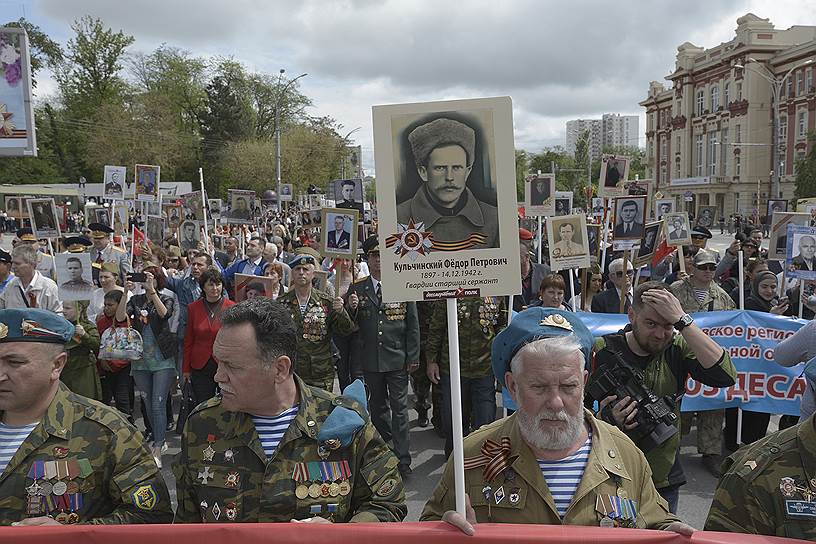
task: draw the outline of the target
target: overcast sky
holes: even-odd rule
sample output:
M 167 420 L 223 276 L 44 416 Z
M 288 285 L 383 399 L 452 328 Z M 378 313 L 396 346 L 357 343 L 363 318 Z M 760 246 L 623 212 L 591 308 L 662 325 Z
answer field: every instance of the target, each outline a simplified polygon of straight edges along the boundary
M 315 100 L 314 114 L 330 115 L 343 124 L 345 132 L 361 127 L 352 137 L 363 146 L 363 166 L 369 173 L 373 170 L 371 105 L 504 95 L 514 99 L 515 147 L 537 152 L 546 146 L 565 145 L 565 121 L 575 118 L 599 118 L 602 113 L 640 114 L 644 133 L 643 110 L 637 105 L 646 95 L 650 80 L 661 80 L 673 70 L 677 46 L 686 41 L 708 48 L 732 39 L 737 18 L 749 12 L 770 20 L 779 28 L 816 23 L 816 2 L 809 0 L 686 0 L 680 3 L 667 0 L 621 0 L 614 2 L 595 0 L 343 0 L 135 0 L 36 0 L 12 2 L 0 0 L 6 20 L 24 15 L 63 45 L 71 35 L 70 22 L 86 14 L 101 18 L 109 27 L 133 35 L 137 40 L 130 50 L 150 52 L 162 43 L 188 50 L 196 56 L 233 56 L 251 69 L 275 74 L 282 67 L 290 77 L 308 73 L 300 82 L 303 92 Z M 41 81 L 40 95 L 54 90 L 54 82 Z

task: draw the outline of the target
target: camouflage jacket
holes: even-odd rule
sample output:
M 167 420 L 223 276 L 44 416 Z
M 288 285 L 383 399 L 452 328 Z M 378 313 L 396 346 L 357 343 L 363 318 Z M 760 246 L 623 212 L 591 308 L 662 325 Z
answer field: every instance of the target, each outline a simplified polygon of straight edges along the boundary
M 344 309 L 337 313 L 332 309 L 333 299 L 325 293 L 312 287 L 305 314 L 301 315 L 297 297 L 294 288 L 277 299 L 287 307 L 298 329 L 297 360 L 295 364 L 295 371 L 308 384 L 322 387 L 333 382 L 335 370 L 332 357 L 331 338 L 333 334 L 346 336 L 355 331 L 355 324 Z
M 816 541 L 816 414 L 798 425 L 772 434 L 739 450 L 723 462 L 723 474 L 718 485 L 705 525 L 705 530 L 759 534 Z
M 401 521 L 408 514 L 396 457 L 388 449 L 366 415 L 364 425 L 355 435 L 349 447 L 328 451 L 325 459 L 321 458 L 317 438 L 321 426 L 335 406 L 344 406 L 365 414 L 356 401 L 309 386 L 295 375 L 299 396 L 299 411 L 285 433 L 273 457 L 267 459 L 251 417 L 245 413 L 227 411 L 221 405 L 219 396 L 200 405 L 191 413 L 184 430 L 179 461 L 175 466 L 178 498 L 175 522 L 287 522 L 319 515 L 337 522 Z M 322 460 L 335 467 L 342 465 L 348 470 L 329 482 L 330 477 L 315 478 L 313 470 L 305 470 L 304 464 L 319 465 Z M 300 492 L 311 486 L 317 487 L 317 497 Z M 345 493 L 336 492 L 344 486 Z
M 718 311 L 733 310 L 737 308 L 730 296 L 721 288 L 712 281 L 710 285 L 707 293 L 703 301 L 697 300 L 694 289 L 689 279 L 675 281 L 669 288 L 672 293 L 679 301 L 684 311 L 688 313 L 711 311 Z
M 594 418 L 590 411 L 585 410 L 585 420 L 592 433 L 590 456 L 565 517 L 560 517 L 535 455 L 521 435 L 516 414 L 483 427 L 464 438 L 464 454 L 466 459 L 478 458 L 489 440 L 500 445 L 503 439 L 509 440 L 509 467 L 487 480 L 485 474 L 489 469 L 482 463 L 465 469 L 465 490 L 469 495 L 478 522 L 595 526 L 601 525 L 605 517 L 604 505 L 610 506 L 616 497 L 633 501 L 637 513 L 633 518 L 619 520 L 617 524 L 638 528 L 663 529 L 678 519 L 668 511 L 668 504 L 657 492 L 653 484 L 649 465 L 641 451 L 617 428 Z M 439 483 L 423 510 L 420 521 L 439 520 L 445 511 L 455 509 L 454 474 L 452 459 L 449 459 Z M 610 514 L 608 522 L 615 514 Z
M 0 477 L 0 524 L 7 525 L 25 518 L 49 515 L 64 523 L 110 524 L 169 523 L 172 519 L 172 508 L 165 482 L 141 435 L 117 410 L 73 393 L 61 384 L 44 417 L 20 447 Z M 53 493 L 64 488 L 61 496 Z
M 492 375 L 491 358 L 491 349 L 493 338 L 506 324 L 506 309 L 504 297 L 490 297 L 486 298 L 473 298 L 457 300 L 459 334 L 460 368 L 462 378 L 477 378 Z M 440 353 L 440 360 L 435 361 L 440 364 L 440 371 L 449 374 L 449 356 L 446 301 L 440 301 L 435 304 L 431 317 L 427 345 L 429 354 Z

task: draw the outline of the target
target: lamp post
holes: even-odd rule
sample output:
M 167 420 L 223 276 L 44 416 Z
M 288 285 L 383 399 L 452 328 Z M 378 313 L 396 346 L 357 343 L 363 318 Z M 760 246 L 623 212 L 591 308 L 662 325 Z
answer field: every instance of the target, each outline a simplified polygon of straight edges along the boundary
M 276 142 L 276 167 L 277 189 L 277 204 L 278 212 L 282 212 L 282 205 L 280 196 L 281 192 L 281 140 L 280 117 L 280 107 L 282 98 L 289 87 L 299 79 L 308 75 L 307 73 L 304 73 L 287 82 L 285 86 L 279 90 L 278 96 L 276 101 L 275 112 Z M 279 69 L 279 86 L 285 70 L 285 69 Z
M 759 61 L 753 57 L 749 57 L 746 62 L 757 64 L 765 73 L 758 71 L 756 73 L 768 81 L 771 86 L 773 101 L 772 130 L 772 170 L 773 174 L 772 179 L 772 188 L 771 193 L 775 199 L 780 197 L 781 173 L 779 166 L 778 151 L 779 153 L 779 136 L 778 132 L 779 122 L 779 104 L 782 86 L 791 74 L 796 70 L 813 62 L 813 59 L 809 59 L 792 67 L 782 78 L 779 78 Z M 739 64 L 733 66 L 740 69 L 745 69 L 747 65 Z M 760 192 L 758 192 L 758 202 Z
M 349 132 L 341 139 L 344 151 L 348 144 L 348 140 L 351 135 L 361 129 L 363 127 L 359 126 Z M 345 163 L 346 153 L 342 151 L 341 156 L 341 179 L 346 179 L 345 168 Z

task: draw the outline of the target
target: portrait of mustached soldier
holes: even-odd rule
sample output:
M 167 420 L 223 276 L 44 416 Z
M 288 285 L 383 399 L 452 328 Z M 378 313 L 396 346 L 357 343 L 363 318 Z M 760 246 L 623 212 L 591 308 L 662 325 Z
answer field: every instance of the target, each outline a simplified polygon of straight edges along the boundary
M 415 168 L 421 182 L 412 197 L 397 205 L 397 221 L 406 226 L 412 219 L 414 224 L 423 223 L 423 231 L 432 233 L 434 242 L 456 249 L 483 249 L 499 247 L 498 216 L 496 207 L 478 198 L 468 185 L 475 164 L 482 164 L 477 144 L 477 134 L 474 128 L 463 122 L 445 117 L 441 117 L 415 127 L 409 132 L 407 137 Z

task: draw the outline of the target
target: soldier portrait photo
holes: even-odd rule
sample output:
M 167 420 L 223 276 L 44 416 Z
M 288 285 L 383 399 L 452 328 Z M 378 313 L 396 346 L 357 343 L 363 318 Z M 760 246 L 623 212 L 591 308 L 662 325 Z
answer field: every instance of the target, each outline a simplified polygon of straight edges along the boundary
M 37 239 L 52 238 L 60 238 L 60 233 L 59 222 L 56 207 L 53 199 L 49 198 L 43 199 L 28 199 L 27 205 L 32 224 L 32 228 L 37 238 Z
M 229 189 L 228 203 L 228 210 L 222 215 L 227 222 L 235 224 L 252 224 L 253 220 L 255 205 L 255 191 Z
M 170 229 L 177 229 L 180 225 L 182 218 L 183 211 L 182 207 L 176 204 L 163 204 L 163 213 L 167 221 L 167 227 Z
M 60 300 L 64 301 L 85 300 L 90 300 L 92 294 L 96 287 L 93 283 L 91 257 L 89 253 L 61 253 L 54 256 Z
M 125 190 L 126 167 L 114 166 L 105 165 L 104 169 L 103 190 L 103 195 L 105 199 L 123 199 Z
M 190 250 L 197 250 L 200 242 L 200 230 L 197 222 L 188 220 L 182 223 L 179 229 L 179 241 L 181 249 L 185 253 Z
M 222 199 L 208 199 L 207 201 L 211 219 L 216 221 L 221 219 L 222 213 Z
M 628 196 L 614 199 L 615 220 L 613 232 L 613 236 L 615 240 L 638 240 L 643 237 L 646 211 L 646 196 Z
M 689 223 L 689 218 L 687 212 L 672 213 L 664 214 L 663 219 L 666 226 L 666 244 L 670 246 L 691 245 L 691 229 Z
M 201 191 L 192 191 L 194 192 L 184 194 L 181 198 L 184 215 L 184 219 L 187 219 L 196 221 L 200 221 L 204 220 L 203 204 Z
M 9 217 L 18 220 L 28 217 L 25 210 L 25 199 L 15 196 L 5 196 L 5 210 Z
M 587 237 L 589 253 L 591 255 L 599 256 L 601 248 L 599 244 L 599 240 L 601 239 L 601 225 L 593 223 L 594 224 L 587 224 Z
M 164 220 L 160 217 L 148 216 L 146 219 L 146 235 L 148 239 L 156 244 L 161 244 L 164 237 Z
M 547 219 L 547 230 L 550 261 L 550 267 L 554 271 L 570 268 L 581 268 L 589 266 L 589 253 L 588 240 L 584 233 L 587 231 L 585 214 L 576 214 L 560 217 L 551 217 Z
M 717 215 L 717 210 L 716 206 L 700 206 L 695 221 L 695 226 L 701 226 L 709 229 L 713 227 L 716 221 Z
M 554 216 L 562 216 L 569 215 L 572 209 L 573 197 L 573 193 L 568 191 L 556 191 L 555 193 Z
M 93 209 L 93 222 L 104 224 L 108 226 L 112 226 L 111 223 L 110 212 L 108 208 L 100 206 Z
M 142 165 L 137 164 L 135 167 L 135 188 L 137 200 L 148 201 L 159 201 L 160 172 L 160 166 Z
M 335 208 L 358 210 L 361 217 L 363 213 L 363 204 L 364 200 L 362 179 L 346 179 L 342 180 L 335 180 L 331 182 L 332 186 L 329 194 L 335 194 Z
M 655 202 L 655 219 L 659 221 L 663 219 L 663 216 L 667 213 L 671 213 L 674 208 L 674 200 L 670 199 L 656 199 Z
M 767 217 L 771 218 L 775 212 L 786 212 L 787 210 L 788 204 L 787 200 L 781 199 L 769 199 L 767 203 Z
M 634 259 L 635 266 L 639 266 L 647 263 L 650 261 L 659 241 L 662 222 L 653 222 L 646 224 L 644 235 Z
M 555 179 L 554 175 L 542 174 L 544 175 L 533 175 L 525 178 L 525 215 L 533 217 L 538 216 L 552 216 L 555 212 Z
M 289 202 L 293 201 L 293 184 L 281 184 L 280 197 L 280 202 Z
M 627 156 L 603 155 L 601 160 L 601 164 L 599 186 L 601 196 L 610 197 L 627 195 L 627 191 L 623 184 L 628 180 L 629 168 L 629 160 Z

